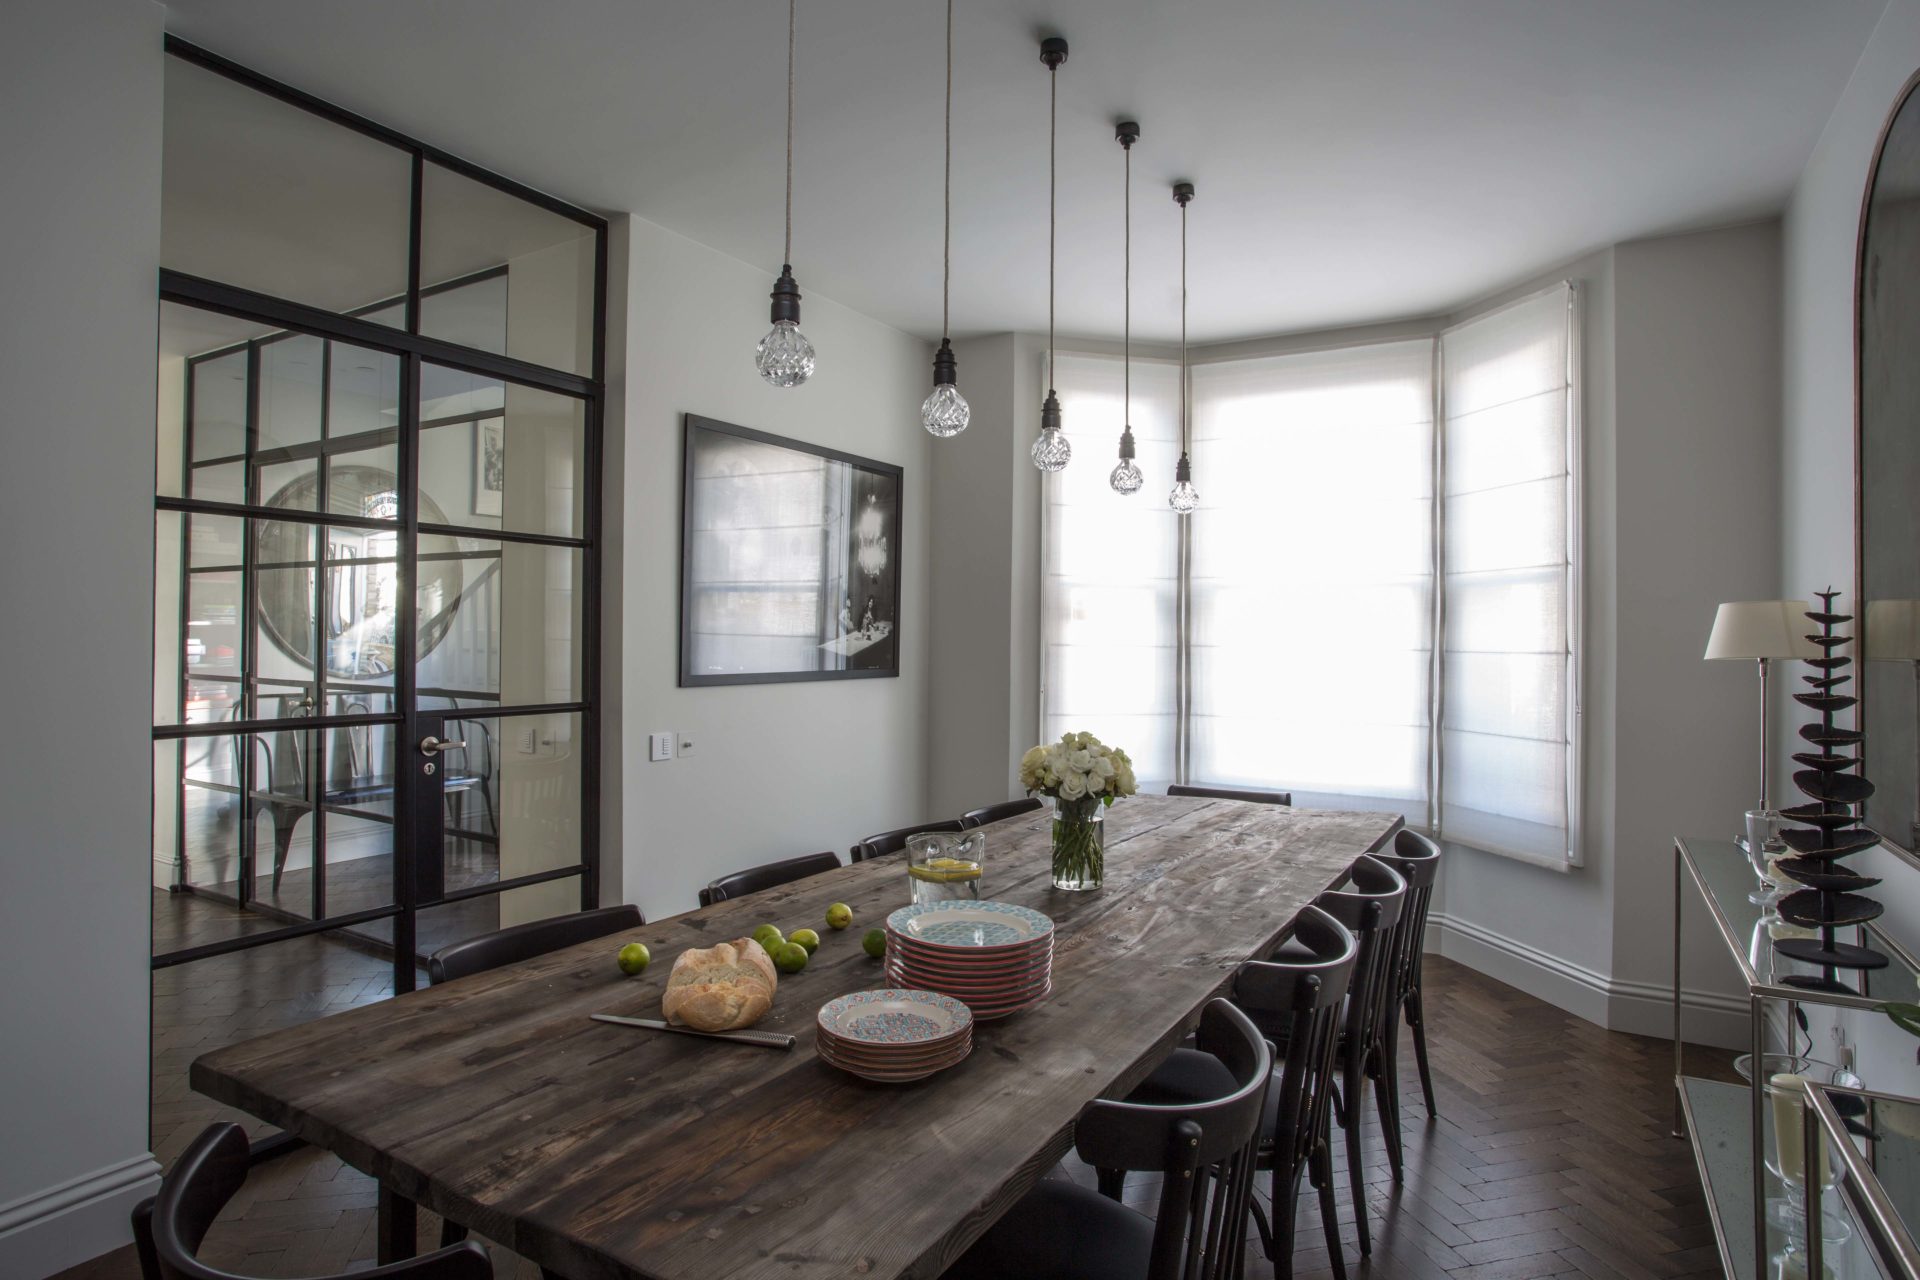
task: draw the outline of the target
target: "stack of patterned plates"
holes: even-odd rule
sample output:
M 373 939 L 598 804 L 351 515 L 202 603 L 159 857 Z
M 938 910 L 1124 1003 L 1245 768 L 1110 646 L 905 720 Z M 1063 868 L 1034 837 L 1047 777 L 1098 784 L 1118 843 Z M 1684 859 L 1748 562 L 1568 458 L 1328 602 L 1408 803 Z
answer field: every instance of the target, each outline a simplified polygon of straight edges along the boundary
M 962 1061 L 971 1050 L 974 1017 L 964 1003 L 928 990 L 885 989 L 851 993 L 828 1002 L 819 1010 L 816 1050 L 822 1060 L 865 1079 L 884 1082 L 905 1082 L 924 1078 Z
M 898 986 L 938 992 L 964 1002 L 981 1021 L 1004 1017 L 1036 1006 L 1050 994 L 1054 925 L 1048 916 L 1024 907 L 996 901 L 942 901 L 903 907 L 887 916 L 887 979 Z

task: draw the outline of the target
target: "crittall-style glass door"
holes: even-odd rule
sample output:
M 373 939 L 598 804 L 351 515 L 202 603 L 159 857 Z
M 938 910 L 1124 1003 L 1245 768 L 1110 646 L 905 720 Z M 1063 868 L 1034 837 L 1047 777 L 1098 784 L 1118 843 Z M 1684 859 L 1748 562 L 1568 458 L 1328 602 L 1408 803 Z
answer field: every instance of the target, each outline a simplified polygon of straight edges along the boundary
M 218 1110 L 186 1090 L 186 1065 L 210 1047 L 416 987 L 432 950 L 496 928 L 593 906 L 597 896 L 597 528 L 606 225 L 599 219 L 173 42 L 168 60 L 156 505 L 153 906 L 155 1151 L 166 1157 Z

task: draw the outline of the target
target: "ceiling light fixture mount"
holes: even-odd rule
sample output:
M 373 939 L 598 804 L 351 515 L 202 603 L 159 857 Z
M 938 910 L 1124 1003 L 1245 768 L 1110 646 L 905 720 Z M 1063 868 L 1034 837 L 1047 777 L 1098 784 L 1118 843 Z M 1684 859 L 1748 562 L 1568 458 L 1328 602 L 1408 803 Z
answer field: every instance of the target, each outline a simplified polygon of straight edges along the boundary
M 1187 207 L 1194 197 L 1194 184 L 1183 181 L 1173 184 L 1173 199 L 1180 208 L 1181 220 L 1181 332 L 1180 409 L 1181 451 L 1176 469 L 1176 483 L 1169 496 L 1169 506 L 1179 516 L 1189 515 L 1199 505 L 1199 495 L 1192 482 L 1192 468 L 1190 458 L 1190 416 L 1189 373 L 1187 339 Z
M 1049 160 L 1048 325 L 1049 383 L 1056 377 L 1054 288 L 1055 272 L 1057 182 L 1057 69 L 1067 60 L 1068 48 L 1065 38 L 1056 35 L 1042 39 L 1039 58 L 1049 73 Z M 1061 407 L 1055 390 L 1050 386 L 1042 407 L 1041 430 L 1030 450 L 1033 463 L 1044 472 L 1059 472 L 1067 466 L 1071 456 L 1071 446 L 1063 434 Z
M 1124 152 L 1123 216 L 1123 431 L 1119 444 L 1119 461 L 1110 474 L 1110 488 L 1124 496 L 1138 492 L 1144 484 L 1144 476 L 1136 461 L 1136 444 L 1130 421 L 1130 261 L 1131 243 L 1130 198 L 1131 148 L 1142 134 L 1137 121 L 1123 120 L 1116 124 L 1115 136 Z

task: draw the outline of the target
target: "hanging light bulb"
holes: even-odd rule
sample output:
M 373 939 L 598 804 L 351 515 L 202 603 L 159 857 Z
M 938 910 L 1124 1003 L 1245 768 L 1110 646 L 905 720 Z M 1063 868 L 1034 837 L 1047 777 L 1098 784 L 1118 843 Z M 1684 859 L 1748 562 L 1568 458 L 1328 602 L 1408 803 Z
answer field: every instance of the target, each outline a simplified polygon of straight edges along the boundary
M 970 422 L 970 406 L 957 387 L 957 365 L 949 335 L 950 293 L 951 149 L 952 58 L 953 48 L 953 3 L 948 0 L 946 38 L 945 159 L 943 184 L 943 339 L 934 361 L 934 388 L 923 404 L 921 414 L 922 424 L 933 436 L 949 439 L 965 430 Z
M 1057 183 L 1055 157 L 1057 138 L 1057 69 L 1068 57 L 1068 46 L 1064 38 L 1053 36 L 1042 40 L 1040 58 L 1049 71 L 1050 99 L 1049 135 L 1049 252 L 1048 275 L 1049 343 L 1049 378 L 1056 368 L 1054 295 L 1056 222 L 1055 213 Z M 1061 408 L 1056 392 L 1051 386 L 1043 403 L 1040 433 L 1030 449 L 1035 466 L 1045 472 L 1058 472 L 1066 467 L 1071 457 L 1071 446 L 1061 428 Z
M 1119 446 L 1119 461 L 1110 474 L 1110 488 L 1124 496 L 1138 492 L 1144 484 L 1144 475 L 1135 461 L 1136 449 L 1130 422 L 1130 175 L 1131 147 L 1141 134 L 1137 121 L 1121 121 L 1116 126 L 1116 138 L 1123 148 L 1125 177 L 1123 185 L 1123 431 Z
M 789 388 L 803 384 L 815 372 L 815 350 L 799 329 L 801 297 L 790 266 L 792 217 L 795 9 L 797 0 L 789 0 L 789 33 L 787 79 L 785 242 L 782 272 L 770 296 L 772 329 L 757 345 L 755 364 L 761 378 L 774 387 Z
M 1176 468 L 1176 483 L 1169 495 L 1169 506 L 1178 515 L 1189 515 L 1199 504 L 1199 494 L 1192 482 L 1192 469 L 1189 451 L 1189 430 L 1190 408 L 1187 344 L 1187 207 L 1194 195 L 1193 183 L 1182 182 L 1174 185 L 1173 196 L 1181 211 L 1181 373 L 1180 400 L 1181 452 Z

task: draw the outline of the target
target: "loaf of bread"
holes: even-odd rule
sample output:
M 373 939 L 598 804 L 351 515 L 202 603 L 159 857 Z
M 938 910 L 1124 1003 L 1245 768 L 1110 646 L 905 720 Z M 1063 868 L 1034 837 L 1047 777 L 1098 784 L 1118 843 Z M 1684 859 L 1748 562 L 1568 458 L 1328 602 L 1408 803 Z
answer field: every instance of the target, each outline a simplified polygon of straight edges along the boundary
M 705 1031 L 734 1030 L 754 1025 L 771 1008 L 777 983 L 776 970 L 762 945 L 750 938 L 742 938 L 703 949 L 691 949 L 680 954 L 674 961 L 663 997 L 665 1019 Z

